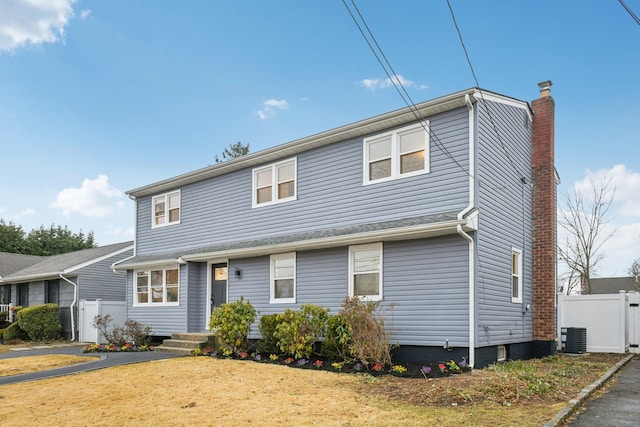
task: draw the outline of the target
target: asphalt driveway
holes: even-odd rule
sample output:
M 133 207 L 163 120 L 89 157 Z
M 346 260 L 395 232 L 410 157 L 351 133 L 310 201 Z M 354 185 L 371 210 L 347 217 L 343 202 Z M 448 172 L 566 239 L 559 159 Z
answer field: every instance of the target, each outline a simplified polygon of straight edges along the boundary
M 611 386 L 606 394 L 599 398 L 587 401 L 585 405 L 585 410 L 576 416 L 575 420 L 569 424 L 573 427 L 613 427 L 632 426 L 637 427 L 640 423 L 640 358 L 636 357 L 623 368 L 617 382 Z
M 160 360 L 177 357 L 185 357 L 175 354 L 155 351 L 143 352 L 86 353 L 83 353 L 83 345 L 67 345 L 42 348 L 33 348 L 22 350 L 14 350 L 4 353 L 0 353 L 0 362 L 5 359 L 29 356 L 56 354 L 86 356 L 100 356 L 100 360 L 83 363 L 50 370 L 18 375 L 4 377 L 0 377 L 0 385 L 37 380 L 85 372 L 115 366 L 156 360 Z

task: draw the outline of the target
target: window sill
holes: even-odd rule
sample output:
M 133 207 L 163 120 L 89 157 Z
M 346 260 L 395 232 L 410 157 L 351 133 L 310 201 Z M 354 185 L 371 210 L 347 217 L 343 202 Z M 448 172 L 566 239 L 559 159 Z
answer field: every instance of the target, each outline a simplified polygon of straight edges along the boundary
M 269 303 L 272 304 L 295 304 L 296 302 L 296 298 L 280 298 L 278 299 L 270 299 Z
M 134 308 L 141 308 L 160 307 L 176 307 L 180 305 L 180 303 L 178 302 L 173 302 L 169 303 L 135 303 L 131 306 Z
M 275 205 L 282 203 L 284 203 L 297 200 L 297 196 L 293 196 L 288 198 L 276 200 L 276 201 L 267 202 L 259 203 L 259 204 L 254 202 L 252 205 L 252 208 L 258 208 Z

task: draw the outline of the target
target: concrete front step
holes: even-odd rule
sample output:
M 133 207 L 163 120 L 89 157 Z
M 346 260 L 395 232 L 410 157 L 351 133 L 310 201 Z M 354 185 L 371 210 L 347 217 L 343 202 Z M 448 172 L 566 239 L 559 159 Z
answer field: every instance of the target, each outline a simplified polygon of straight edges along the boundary
M 161 352 L 176 354 L 189 355 L 193 355 L 194 351 L 194 349 L 181 348 L 175 347 L 167 347 L 163 345 L 162 346 L 158 346 L 154 348 L 154 351 Z
M 164 340 L 162 345 L 166 347 L 181 348 L 191 349 L 192 350 L 196 348 L 201 344 L 207 343 L 204 341 L 198 341 L 184 340 L 171 338 Z
M 155 348 L 156 351 L 161 351 L 188 355 L 192 355 L 196 348 L 205 346 L 213 340 L 213 335 L 209 333 L 173 333 L 170 339 L 165 339 L 162 345 Z
M 214 335 L 210 333 L 175 333 L 171 335 L 171 339 L 188 341 L 205 342 Z

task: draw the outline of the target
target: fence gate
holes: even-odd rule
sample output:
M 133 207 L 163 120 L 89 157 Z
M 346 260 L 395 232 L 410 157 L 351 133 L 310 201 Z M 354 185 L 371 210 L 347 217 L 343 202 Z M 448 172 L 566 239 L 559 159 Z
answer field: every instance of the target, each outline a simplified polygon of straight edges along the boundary
M 640 293 L 636 292 L 628 293 L 627 323 L 627 328 L 628 336 L 627 341 L 629 344 L 629 352 L 640 353 L 640 305 Z
M 79 340 L 82 342 L 91 342 L 99 344 L 105 343 L 104 338 L 98 329 L 91 325 L 96 315 L 105 315 L 110 314 L 113 320 L 110 326 L 122 326 L 126 320 L 126 302 L 122 301 L 105 301 L 98 299 L 94 301 L 80 300 L 79 307 Z

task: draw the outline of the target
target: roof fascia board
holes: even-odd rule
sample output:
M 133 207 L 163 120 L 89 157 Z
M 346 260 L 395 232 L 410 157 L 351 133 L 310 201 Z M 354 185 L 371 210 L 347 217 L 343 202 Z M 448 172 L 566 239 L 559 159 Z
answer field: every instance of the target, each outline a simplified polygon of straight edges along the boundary
M 502 104 L 525 110 L 528 116 L 530 121 L 532 120 L 532 112 L 530 107 L 527 102 L 522 101 L 502 95 L 494 93 L 476 89 L 473 94 L 475 99 L 478 101 L 484 100 Z
M 2 283 L 8 283 L 15 284 L 34 281 L 46 280 L 50 278 L 58 278 L 62 271 L 54 271 L 56 272 L 51 272 L 34 274 L 25 276 L 14 277 L 10 277 L 6 279 L 0 281 Z
M 181 262 L 176 258 L 169 258 L 165 259 L 151 261 L 141 262 L 124 265 L 113 265 L 112 268 L 113 270 L 124 271 L 135 269 L 162 266 L 180 264 Z
M 251 154 L 245 155 L 220 164 L 214 165 L 131 190 L 126 192 L 129 196 L 140 197 L 155 194 L 188 184 L 217 176 L 237 170 L 258 165 L 281 158 L 298 154 L 311 149 L 352 138 L 360 137 L 386 129 L 415 121 L 421 120 L 438 113 L 465 106 L 465 95 L 474 93 L 475 89 L 467 89 L 467 90 L 451 94 L 418 104 L 413 108 L 407 107 L 303 138 L 286 143 Z M 420 118 L 416 117 L 416 109 Z

